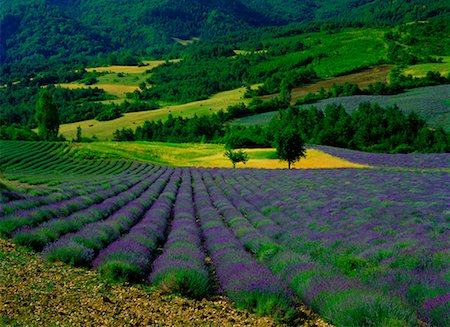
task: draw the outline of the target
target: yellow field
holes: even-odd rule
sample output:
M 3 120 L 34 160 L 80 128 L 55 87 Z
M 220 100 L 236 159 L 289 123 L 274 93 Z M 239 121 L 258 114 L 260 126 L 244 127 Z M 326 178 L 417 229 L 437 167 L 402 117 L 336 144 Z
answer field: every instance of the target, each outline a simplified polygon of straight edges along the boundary
M 189 40 L 177 38 L 174 37 L 173 40 L 180 44 L 184 46 L 187 46 L 197 41 L 200 41 L 200 38 L 196 37 L 191 38 L 193 39 L 187 39 Z
M 95 156 L 116 158 L 120 157 L 135 160 L 173 166 L 181 166 L 231 168 L 233 164 L 223 155 L 225 150 L 223 145 L 211 144 L 181 144 L 154 142 L 96 142 L 92 143 L 74 144 L 74 150 L 80 155 L 88 155 L 95 154 Z M 367 168 L 368 166 L 353 163 L 330 155 L 315 149 L 308 149 L 306 158 L 299 161 L 292 167 L 303 169 L 309 168 L 313 169 L 334 168 Z M 287 168 L 287 163 L 274 159 L 276 151 L 275 149 L 244 149 L 249 155 L 249 161 L 245 165 L 241 163 L 237 164 L 237 168 L 259 168 L 272 169 Z
M 97 88 L 105 90 L 105 92 L 111 94 L 120 98 L 124 98 L 126 93 L 132 92 L 137 89 L 138 89 L 138 86 L 133 86 L 117 84 L 107 84 L 99 83 L 89 86 L 83 85 L 85 84 L 67 83 L 63 83 L 61 84 L 57 84 L 57 86 L 70 89 L 75 89 L 92 87 L 93 88 L 97 87 Z
M 82 135 L 86 137 L 91 137 L 95 135 L 99 140 L 111 140 L 114 130 L 125 127 L 134 129 L 138 126 L 142 125 L 146 120 L 153 120 L 166 119 L 170 112 L 173 116 L 192 117 L 195 113 L 199 116 L 212 113 L 217 112 L 221 109 L 225 109 L 230 105 L 248 101 L 248 99 L 241 99 L 246 89 L 244 88 L 223 92 L 217 94 L 206 100 L 197 101 L 180 105 L 167 106 L 156 110 L 141 112 L 127 113 L 123 116 L 117 119 L 110 121 L 100 122 L 95 120 L 91 120 L 60 125 L 60 133 L 64 135 L 69 140 L 75 138 L 78 125 L 82 128 Z
M 98 83 L 90 86 L 74 82 L 75 83 L 67 83 L 57 84 L 57 86 L 70 89 L 74 89 L 92 87 L 96 87 L 104 90 L 105 92 L 120 98 L 122 102 L 125 98 L 126 93 L 132 92 L 138 88 L 139 83 L 144 82 L 148 76 L 147 72 L 160 65 L 166 62 L 162 60 L 153 61 L 144 61 L 145 66 L 137 67 L 139 66 L 115 66 L 99 67 L 87 68 L 86 71 L 91 72 L 108 73 L 98 77 Z M 119 72 L 125 75 L 121 78 L 116 77 Z M 171 60 L 171 62 L 176 62 L 180 60 Z
M 137 74 L 142 74 L 146 72 L 148 70 L 150 70 L 164 63 L 166 61 L 160 60 L 155 60 L 153 61 L 144 61 L 145 66 L 137 67 L 139 66 L 122 66 L 116 65 L 104 67 L 99 67 L 87 68 L 86 71 L 91 72 L 95 71 L 100 72 L 120 73 Z
M 437 71 L 441 73 L 441 75 L 445 76 L 450 73 L 450 56 L 445 56 L 447 57 L 443 57 L 443 62 L 441 63 L 431 63 L 419 64 L 407 67 L 407 68 L 402 71 L 406 75 L 411 75 L 414 77 L 424 77 L 428 71 Z

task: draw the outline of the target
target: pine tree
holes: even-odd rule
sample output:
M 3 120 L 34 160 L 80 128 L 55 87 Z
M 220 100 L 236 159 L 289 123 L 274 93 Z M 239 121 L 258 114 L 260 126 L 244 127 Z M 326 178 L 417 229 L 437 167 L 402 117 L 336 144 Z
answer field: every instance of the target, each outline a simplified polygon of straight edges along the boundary
M 36 112 L 35 116 L 37 123 L 39 136 L 44 140 L 49 141 L 56 140 L 58 135 L 60 122 L 59 121 L 59 116 L 58 111 L 51 94 L 47 88 L 41 90 L 38 96 L 36 107 Z

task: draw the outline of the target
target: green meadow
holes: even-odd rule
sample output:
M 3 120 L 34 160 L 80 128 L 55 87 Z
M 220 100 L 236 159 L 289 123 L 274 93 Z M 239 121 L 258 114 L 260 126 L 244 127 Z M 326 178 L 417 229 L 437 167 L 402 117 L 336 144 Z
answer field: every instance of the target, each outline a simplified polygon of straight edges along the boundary
M 71 143 L 69 155 L 79 158 L 126 159 L 144 162 L 151 162 L 156 164 L 183 167 L 187 166 L 200 167 L 210 167 L 231 168 L 232 164 L 224 155 L 225 149 L 223 144 L 174 143 L 158 142 L 95 142 L 91 143 Z M 310 168 L 314 169 L 329 168 L 362 168 L 367 166 L 354 163 L 325 153 L 315 149 L 308 149 L 306 157 L 299 162 L 294 164 L 294 168 Z M 265 168 L 269 169 L 286 168 L 288 164 L 280 161 L 277 157 L 276 150 L 272 148 L 265 149 L 259 148 L 254 149 L 243 149 L 249 154 L 249 161 L 245 164 L 239 163 L 236 168 Z

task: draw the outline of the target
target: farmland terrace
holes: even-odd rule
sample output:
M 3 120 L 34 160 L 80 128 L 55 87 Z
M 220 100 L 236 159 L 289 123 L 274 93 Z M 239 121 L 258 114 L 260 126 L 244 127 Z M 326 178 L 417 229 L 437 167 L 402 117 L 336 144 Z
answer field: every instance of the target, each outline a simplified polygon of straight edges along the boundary
M 226 296 L 239 308 L 244 308 L 257 314 L 270 316 L 280 323 L 292 324 L 301 323 L 302 315 L 298 309 L 300 302 L 305 303 L 327 321 L 339 326 L 384 325 L 414 326 L 424 322 L 432 326 L 449 326 L 450 256 L 448 193 L 450 182 L 450 154 L 443 154 L 436 163 L 426 155 L 417 155 L 401 169 L 402 161 L 395 155 L 387 155 L 380 160 L 360 154 L 362 162 L 379 167 L 374 168 L 273 170 L 172 167 L 115 158 L 72 157 L 67 144 L 36 142 L 2 142 L 0 164 L 6 181 L 25 183 L 23 187 L 3 188 L 0 215 L 0 234 L 11 239 L 18 246 L 25 246 L 41 253 L 43 260 L 97 269 L 106 280 L 149 284 L 157 289 L 198 299 L 214 295 Z M 358 153 L 330 148 L 320 149 L 357 162 Z

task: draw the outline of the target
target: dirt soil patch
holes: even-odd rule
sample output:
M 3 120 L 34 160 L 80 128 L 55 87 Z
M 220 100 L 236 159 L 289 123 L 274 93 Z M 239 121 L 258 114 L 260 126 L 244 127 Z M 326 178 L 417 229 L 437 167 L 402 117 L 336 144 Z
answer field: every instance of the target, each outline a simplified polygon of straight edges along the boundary
M 64 264 L 42 262 L 39 256 L 13 244 L 9 240 L 0 239 L 0 326 L 54 326 L 58 325 L 71 326 L 278 326 L 273 320 L 267 317 L 258 317 L 244 310 L 235 309 L 225 297 L 216 296 L 209 299 L 193 300 L 157 292 L 150 292 L 142 285 L 119 284 L 111 285 L 104 281 L 95 271 L 70 267 Z M 313 313 L 304 308 L 299 308 L 304 318 L 298 325 L 307 326 L 328 326 Z

